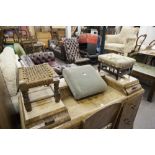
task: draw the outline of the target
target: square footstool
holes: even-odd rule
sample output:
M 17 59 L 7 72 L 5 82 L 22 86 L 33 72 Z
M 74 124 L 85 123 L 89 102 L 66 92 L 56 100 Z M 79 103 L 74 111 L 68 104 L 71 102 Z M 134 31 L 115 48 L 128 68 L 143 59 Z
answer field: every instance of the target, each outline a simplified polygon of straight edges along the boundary
M 54 83 L 54 92 L 55 102 L 59 102 L 60 101 L 59 86 L 59 79 L 55 72 L 51 66 L 48 65 L 50 64 L 45 63 L 44 64 L 36 65 L 29 67 L 23 67 L 19 68 L 18 73 L 19 71 L 19 88 L 21 91 L 23 95 L 25 107 L 27 111 L 31 111 L 32 109 L 32 107 L 29 99 L 28 92 L 30 88 L 32 88 L 46 85 L 48 86 L 53 83 Z
M 132 69 L 134 64 L 136 61 L 135 59 L 120 55 L 112 53 L 108 54 L 103 54 L 98 56 L 99 65 L 98 68 L 99 72 L 101 68 L 115 75 L 117 80 L 118 80 L 119 76 L 121 77 L 122 76 L 126 74 L 131 74 Z

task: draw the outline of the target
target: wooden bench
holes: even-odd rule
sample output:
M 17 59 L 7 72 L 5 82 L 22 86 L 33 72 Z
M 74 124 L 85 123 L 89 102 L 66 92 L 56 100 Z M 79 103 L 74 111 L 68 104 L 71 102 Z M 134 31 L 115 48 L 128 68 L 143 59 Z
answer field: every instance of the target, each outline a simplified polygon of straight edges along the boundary
M 143 80 L 151 82 L 151 87 L 149 91 L 149 93 L 147 99 L 147 100 L 151 102 L 152 100 L 155 89 L 155 68 L 154 66 L 146 65 L 148 64 L 138 63 L 138 62 L 133 66 L 133 70 L 132 75 L 140 79 L 141 80 Z

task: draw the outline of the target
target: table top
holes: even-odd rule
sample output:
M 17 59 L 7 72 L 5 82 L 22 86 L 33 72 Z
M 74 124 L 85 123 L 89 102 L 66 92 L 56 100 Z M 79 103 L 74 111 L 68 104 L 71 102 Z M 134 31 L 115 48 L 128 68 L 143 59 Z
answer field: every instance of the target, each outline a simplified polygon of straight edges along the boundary
M 145 64 L 136 62 L 136 63 L 133 67 L 133 71 L 135 71 L 141 73 L 145 75 L 147 75 L 151 77 L 155 78 L 155 67 L 153 66 L 152 66 Z
M 148 56 L 152 56 L 155 57 L 155 49 L 149 49 L 147 50 L 143 50 L 139 52 L 139 54 L 143 54 Z
M 116 82 L 115 85 L 112 81 L 113 84 L 110 86 L 109 84 L 107 89 L 105 92 L 95 95 L 79 100 L 75 100 L 70 91 L 66 83 L 62 78 L 60 81 L 60 87 L 61 97 L 63 102 L 67 108 L 70 116 L 71 117 L 71 121 L 65 123 L 55 128 L 70 128 L 72 125 L 73 127 L 77 125 L 78 126 L 80 121 L 94 113 L 99 110 L 103 108 L 107 105 L 113 104 L 116 103 L 125 103 L 128 98 L 135 96 L 141 93 L 142 93 L 142 89 L 141 89 L 135 93 L 134 93 L 130 96 L 131 97 L 127 96 L 120 91 L 112 87 L 112 85 L 117 87 L 121 87 L 120 86 L 116 86 Z M 133 84 L 133 79 L 131 79 L 131 84 L 132 82 Z M 127 86 L 130 82 L 127 82 L 125 85 L 127 84 Z M 113 80 L 117 82 L 115 79 Z M 110 83 L 111 79 L 109 82 Z
M 47 105 L 51 107 L 49 107 L 46 112 L 51 115 L 50 111 L 54 112 L 55 110 L 56 112 L 55 108 L 62 108 L 66 107 L 70 116 L 71 120 L 66 122 L 67 123 L 61 123 L 63 124 L 57 126 L 56 128 L 68 128 L 73 127 L 80 124 L 81 120 L 101 109 L 105 107 L 104 106 L 116 103 L 123 103 L 127 100 L 129 96 L 126 96 L 125 94 L 118 90 L 112 87 L 112 85 L 108 85 L 107 91 L 104 92 L 99 94 L 95 95 L 79 100 L 75 100 L 71 93 L 71 92 L 67 84 L 64 79 L 61 79 L 60 82 L 60 87 L 61 99 L 62 103 L 58 104 L 54 104 L 54 102 L 53 98 L 45 99 L 44 102 L 45 103 L 52 103 L 51 105 L 49 104 Z M 38 108 L 38 102 L 33 102 L 33 110 L 35 106 L 36 111 L 35 114 L 31 112 L 29 116 L 24 116 L 29 119 L 35 117 L 40 115 L 38 114 L 44 112 L 46 109 L 46 107 L 43 112 L 42 106 L 43 101 L 41 101 L 41 107 L 39 106 Z M 123 86 L 130 84 L 128 83 L 133 83 L 136 79 L 135 80 L 131 78 L 131 80 L 127 79 L 128 82 L 127 83 L 125 82 Z M 143 93 L 138 91 L 135 95 L 135 93 L 131 96 L 135 96 L 138 93 Z M 110 79 L 111 82 L 108 83 L 113 83 Z M 114 83 L 118 81 L 114 80 L 115 81 Z M 142 89 L 139 90 L 142 91 Z

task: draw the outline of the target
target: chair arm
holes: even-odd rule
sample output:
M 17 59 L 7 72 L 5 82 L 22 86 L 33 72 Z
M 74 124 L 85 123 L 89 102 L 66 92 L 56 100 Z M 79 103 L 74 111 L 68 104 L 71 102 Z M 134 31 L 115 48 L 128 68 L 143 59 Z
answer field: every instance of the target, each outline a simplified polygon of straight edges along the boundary
M 127 38 L 125 44 L 124 55 L 127 56 L 128 54 L 128 53 L 132 52 L 136 44 L 137 37 L 133 37 L 131 38 Z
M 106 35 L 106 40 L 104 40 L 108 43 L 117 43 L 118 41 L 119 39 L 120 41 L 120 34 L 116 34 L 118 35 Z
M 137 51 L 139 51 L 147 36 L 147 34 L 142 34 L 144 35 L 140 35 L 137 39 L 136 44 L 134 50 L 135 51 L 139 52 Z M 139 44 L 138 45 L 138 43 L 139 43 Z
M 81 50 L 79 51 L 82 56 L 88 56 L 88 52 L 84 51 L 85 50 Z
M 150 42 L 149 45 L 150 46 L 154 46 L 155 44 L 155 40 L 154 40 Z
M 141 48 L 141 47 L 145 40 L 147 36 L 147 34 L 142 34 L 144 35 L 140 35 L 137 39 L 136 43 L 135 48 L 131 51 L 130 56 L 136 55 L 139 51 Z

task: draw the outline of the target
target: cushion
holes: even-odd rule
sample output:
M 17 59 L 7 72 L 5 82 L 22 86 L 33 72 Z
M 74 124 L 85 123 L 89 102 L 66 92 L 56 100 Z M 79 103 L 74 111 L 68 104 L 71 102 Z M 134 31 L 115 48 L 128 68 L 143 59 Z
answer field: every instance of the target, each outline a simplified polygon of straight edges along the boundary
M 69 68 L 65 68 L 63 71 L 63 75 L 72 93 L 76 100 L 77 99 L 81 99 L 86 97 L 92 95 L 99 93 L 100 93 L 106 90 L 107 86 L 107 85 L 104 80 L 103 80 L 99 74 L 92 66 L 88 65 L 84 65 L 84 66 L 73 67 Z
M 117 51 L 121 53 L 124 53 L 125 44 L 113 43 L 106 43 L 105 41 L 105 49 L 113 51 Z
M 8 89 L 9 93 L 11 96 L 15 96 L 17 92 L 17 86 L 16 82 L 17 72 L 16 57 L 15 53 L 14 52 L 13 48 L 9 47 L 6 47 L 0 55 L 0 67 L 2 71 L 2 73 L 4 77 L 4 79 L 6 83 L 6 85 Z
M 120 55 L 112 53 L 108 54 L 103 54 L 98 56 L 98 61 L 99 61 L 107 65 L 118 68 L 123 69 L 131 68 L 135 62 L 136 61 L 135 59 Z
M 14 43 L 14 48 L 15 54 L 19 55 L 17 56 L 25 55 L 26 54 L 24 50 L 20 44 L 18 43 Z

